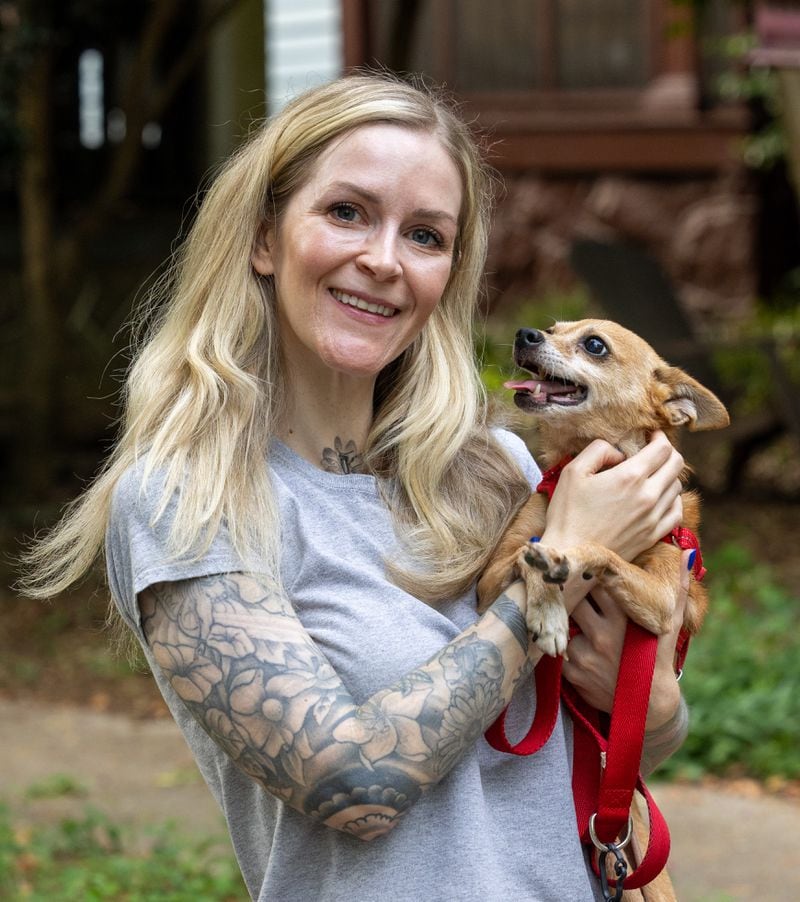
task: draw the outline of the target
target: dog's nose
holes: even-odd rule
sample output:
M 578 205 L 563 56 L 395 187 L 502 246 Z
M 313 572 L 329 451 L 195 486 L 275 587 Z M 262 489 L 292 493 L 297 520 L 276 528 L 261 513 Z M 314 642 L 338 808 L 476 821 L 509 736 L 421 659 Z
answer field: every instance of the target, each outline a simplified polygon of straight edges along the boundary
M 516 333 L 515 346 L 519 348 L 529 348 L 541 344 L 545 339 L 544 333 L 537 329 L 523 328 Z

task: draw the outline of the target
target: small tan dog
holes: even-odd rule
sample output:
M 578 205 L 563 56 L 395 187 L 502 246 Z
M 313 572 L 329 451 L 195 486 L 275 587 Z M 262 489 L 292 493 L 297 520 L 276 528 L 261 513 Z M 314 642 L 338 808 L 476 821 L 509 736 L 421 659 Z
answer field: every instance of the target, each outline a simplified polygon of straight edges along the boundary
M 534 379 L 506 384 L 516 390 L 516 406 L 537 416 L 543 465 L 550 468 L 579 453 L 597 438 L 613 444 L 628 457 L 644 447 L 654 430 L 663 430 L 671 441 L 680 425 L 693 431 L 722 428 L 729 424 L 728 412 L 716 396 L 682 371 L 665 363 L 644 340 L 616 323 L 597 319 L 557 323 L 545 330 L 522 329 L 517 333 L 514 349 L 515 364 L 531 373 Z M 500 541 L 478 583 L 479 609 L 483 611 L 517 575 L 525 579 L 529 595 L 528 624 L 540 648 L 550 656 L 565 653 L 568 639 L 568 618 L 558 590 L 571 573 L 581 573 L 587 580 L 594 577 L 611 590 L 631 620 L 659 635 L 672 627 L 680 552 L 675 545 L 661 541 L 629 563 L 599 544 L 588 543 L 567 549 L 555 549 L 529 540 L 544 530 L 547 498 L 535 492 L 519 512 Z M 706 590 L 695 580 L 691 581 L 684 625 L 692 635 L 700 628 L 707 606 Z M 699 498 L 689 490 L 682 495 L 684 527 L 696 532 L 699 525 Z

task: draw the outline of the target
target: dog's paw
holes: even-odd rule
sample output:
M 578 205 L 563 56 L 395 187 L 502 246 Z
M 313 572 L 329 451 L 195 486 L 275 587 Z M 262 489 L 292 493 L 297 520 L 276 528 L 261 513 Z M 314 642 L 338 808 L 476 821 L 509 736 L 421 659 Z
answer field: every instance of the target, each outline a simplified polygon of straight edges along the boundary
M 529 609 L 527 618 L 528 626 L 537 647 L 545 654 L 556 657 L 565 653 L 569 639 L 569 619 L 565 608 L 558 602 L 545 602 Z
M 523 549 L 520 562 L 541 571 L 542 578 L 545 582 L 558 585 L 562 585 L 569 578 L 570 565 L 567 557 L 551 548 L 532 542 Z

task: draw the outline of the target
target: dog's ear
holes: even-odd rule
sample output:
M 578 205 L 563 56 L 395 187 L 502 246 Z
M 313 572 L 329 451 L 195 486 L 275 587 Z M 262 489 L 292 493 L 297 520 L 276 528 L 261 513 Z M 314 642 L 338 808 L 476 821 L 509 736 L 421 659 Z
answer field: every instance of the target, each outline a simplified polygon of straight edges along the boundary
M 655 379 L 666 388 L 666 396 L 663 405 L 668 422 L 673 426 L 686 425 L 690 431 L 698 431 L 718 429 L 728 426 L 730 421 L 728 412 L 720 400 L 710 391 L 677 367 L 664 366 L 655 371 Z

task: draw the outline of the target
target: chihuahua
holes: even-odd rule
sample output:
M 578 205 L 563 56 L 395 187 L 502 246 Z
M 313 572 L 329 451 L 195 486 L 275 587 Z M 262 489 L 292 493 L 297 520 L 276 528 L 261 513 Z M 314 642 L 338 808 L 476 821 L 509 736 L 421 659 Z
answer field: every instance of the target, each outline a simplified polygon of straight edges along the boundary
M 728 411 L 715 395 L 684 372 L 665 363 L 643 339 L 617 324 L 606 320 L 583 320 L 575 322 L 558 322 L 546 330 L 520 329 L 515 338 L 514 361 L 533 376 L 530 380 L 505 383 L 515 391 L 516 406 L 538 417 L 542 463 L 550 468 L 566 462 L 596 439 L 608 441 L 628 457 L 644 447 L 654 430 L 663 430 L 672 442 L 679 426 L 693 431 L 723 428 L 729 424 Z M 586 581 L 595 578 L 611 590 L 628 617 L 653 633 L 662 634 L 672 629 L 680 552 L 676 545 L 662 540 L 629 563 L 598 543 L 587 543 L 566 549 L 556 549 L 530 539 L 544 530 L 547 501 L 545 494 L 535 493 L 523 506 L 502 537 L 478 583 L 479 610 L 483 611 L 516 576 L 525 579 L 529 598 L 528 625 L 542 651 L 553 656 L 565 653 L 569 636 L 568 618 L 559 591 L 571 573 L 580 573 Z M 691 580 L 684 626 L 691 635 L 700 628 L 707 606 L 706 590 L 695 580 Z M 699 500 L 695 492 L 682 493 L 683 526 L 695 532 L 699 525 Z

